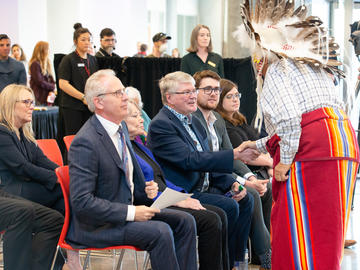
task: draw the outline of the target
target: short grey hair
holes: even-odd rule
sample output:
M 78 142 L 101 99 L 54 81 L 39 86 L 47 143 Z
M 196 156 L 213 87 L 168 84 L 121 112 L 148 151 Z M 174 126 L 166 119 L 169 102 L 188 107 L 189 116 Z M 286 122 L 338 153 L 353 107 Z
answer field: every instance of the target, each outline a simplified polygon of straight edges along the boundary
M 113 70 L 109 69 L 104 69 L 96 72 L 91 75 L 86 82 L 85 89 L 85 98 L 87 102 L 89 110 L 92 112 L 96 111 L 95 110 L 95 105 L 92 98 L 96 97 L 101 94 L 106 93 L 107 88 L 106 87 L 104 83 L 104 79 L 108 77 L 115 77 L 115 73 Z
M 165 105 L 167 104 L 166 95 L 166 93 L 172 93 L 176 92 L 178 88 L 180 83 L 190 83 L 194 85 L 195 85 L 195 81 L 193 77 L 190 75 L 186 73 L 180 71 L 176 71 L 168 74 L 161 78 L 159 82 L 159 87 L 160 87 L 162 103 Z
M 125 92 L 130 100 L 136 102 L 137 99 L 139 103 L 137 104 L 141 109 L 143 108 L 143 104 L 140 92 L 139 90 L 133 87 L 130 86 L 125 88 Z

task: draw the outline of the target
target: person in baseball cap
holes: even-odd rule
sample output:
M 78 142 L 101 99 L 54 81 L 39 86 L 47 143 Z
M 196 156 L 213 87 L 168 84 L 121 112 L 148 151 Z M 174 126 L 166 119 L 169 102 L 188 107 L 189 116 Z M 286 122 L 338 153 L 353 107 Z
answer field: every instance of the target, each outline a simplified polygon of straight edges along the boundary
M 167 50 L 167 41 L 171 39 L 171 36 L 169 36 L 166 34 L 162 32 L 158 32 L 160 33 L 155 34 L 152 39 L 154 44 L 152 54 L 151 54 L 146 57 L 172 57 L 164 52 Z

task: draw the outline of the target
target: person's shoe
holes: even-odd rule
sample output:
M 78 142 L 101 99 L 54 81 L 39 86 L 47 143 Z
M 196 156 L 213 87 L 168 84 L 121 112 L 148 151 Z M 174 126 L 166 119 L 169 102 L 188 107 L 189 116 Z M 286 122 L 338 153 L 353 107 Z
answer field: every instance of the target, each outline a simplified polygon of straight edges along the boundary
M 345 248 L 355 245 L 357 242 L 358 241 L 354 240 L 350 239 L 352 240 L 345 240 L 344 245 Z

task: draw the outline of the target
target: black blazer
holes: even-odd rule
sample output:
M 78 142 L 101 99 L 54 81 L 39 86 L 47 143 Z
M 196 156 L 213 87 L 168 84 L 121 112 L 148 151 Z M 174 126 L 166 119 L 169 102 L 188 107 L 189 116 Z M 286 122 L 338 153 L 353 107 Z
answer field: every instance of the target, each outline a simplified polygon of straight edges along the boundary
M 45 186 L 48 190 L 52 190 L 55 186 L 57 179 L 56 175 L 54 171 L 58 166 L 47 158 L 39 147 L 31 141 L 28 141 L 24 136 L 20 128 L 20 134 L 24 147 L 27 150 L 25 155 L 21 149 L 22 145 L 15 132 L 10 131 L 8 128 L 0 124 L 0 185 L 7 191 L 15 195 L 21 196 L 22 189 L 27 188 L 27 183 L 33 181 Z

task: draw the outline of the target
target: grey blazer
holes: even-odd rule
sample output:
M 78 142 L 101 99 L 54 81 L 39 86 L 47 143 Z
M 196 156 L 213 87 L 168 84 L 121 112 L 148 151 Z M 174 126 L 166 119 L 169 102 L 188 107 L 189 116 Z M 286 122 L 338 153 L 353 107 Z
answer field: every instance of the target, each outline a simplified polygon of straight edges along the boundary
M 219 142 L 219 150 L 228 150 L 233 149 L 233 147 L 230 141 L 226 128 L 225 122 L 221 115 L 214 111 L 213 112 L 214 114 L 217 119 L 214 124 L 214 128 L 216 132 Z M 234 160 L 234 169 L 233 171 L 235 175 L 233 176 L 235 177 L 238 175 L 242 177 L 246 174 L 251 172 L 251 171 L 242 161 L 238 160 Z M 202 113 L 198 108 L 197 111 L 192 114 L 195 117 L 200 121 L 202 125 L 205 129 L 207 134 L 210 149 L 212 150 L 212 145 L 209 130 L 205 119 Z

